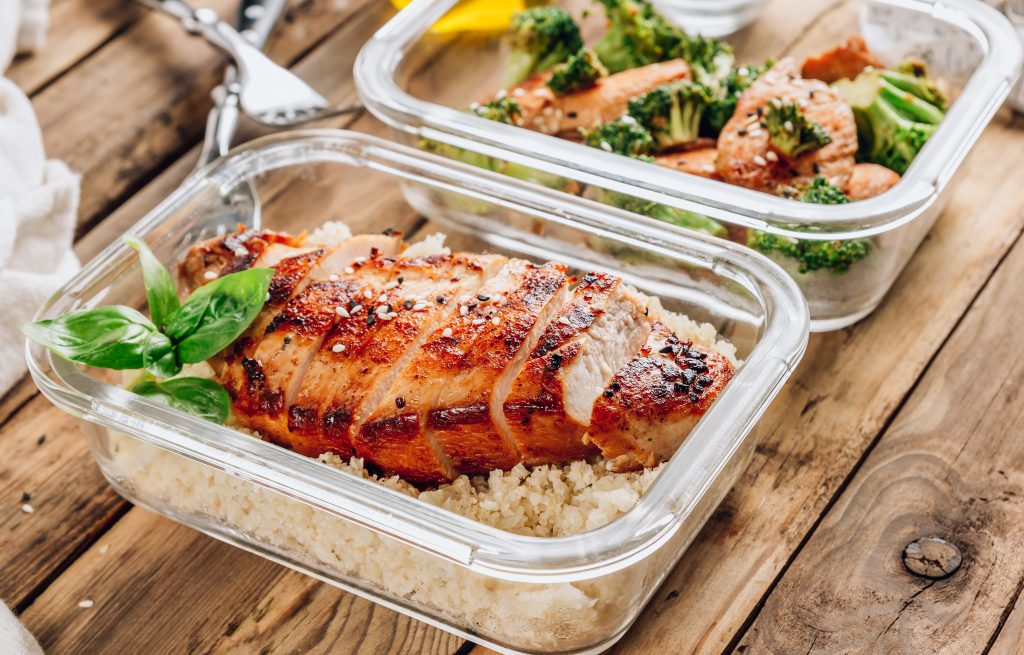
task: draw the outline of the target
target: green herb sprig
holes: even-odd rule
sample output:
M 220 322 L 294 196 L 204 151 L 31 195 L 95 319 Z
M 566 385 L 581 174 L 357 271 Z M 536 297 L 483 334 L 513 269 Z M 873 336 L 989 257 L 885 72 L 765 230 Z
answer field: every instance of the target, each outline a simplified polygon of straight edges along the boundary
M 131 391 L 175 408 L 223 424 L 228 415 L 230 400 L 226 391 L 214 381 L 192 377 L 177 377 L 184 365 L 201 362 L 217 354 L 240 336 L 256 318 L 266 302 L 273 269 L 253 268 L 223 276 L 199 288 L 181 304 L 171 275 L 143 241 L 129 234 L 124 241 L 139 253 L 151 318 L 128 306 L 116 305 L 78 311 L 22 325 L 21 331 L 28 338 L 66 359 L 85 365 L 116 370 L 144 369 L 146 373 L 130 387 Z

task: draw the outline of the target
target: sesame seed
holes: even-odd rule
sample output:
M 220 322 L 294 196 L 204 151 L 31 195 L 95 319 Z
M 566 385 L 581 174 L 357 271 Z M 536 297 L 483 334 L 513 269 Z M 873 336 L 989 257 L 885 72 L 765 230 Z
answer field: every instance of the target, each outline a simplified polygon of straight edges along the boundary
M 328 276 L 328 280 L 333 282 L 339 280 L 339 276 L 336 274 L 331 274 Z
M 264 302 L 266 302 L 270 301 L 271 297 L 271 295 L 269 291 L 265 294 Z
M 363 256 L 358 257 L 354 258 L 353 263 L 358 264 L 362 264 L 366 262 L 367 258 Z
M 792 133 L 794 130 L 793 122 L 788 120 L 784 122 L 783 126 L 786 132 Z
M 339 343 L 332 346 L 332 351 L 336 353 L 339 353 L 344 351 L 345 349 L 345 345 L 341 343 Z
M 500 89 L 495 95 L 495 99 L 500 100 L 504 98 L 508 95 L 507 91 L 504 89 Z
M 344 271 L 347 275 L 351 275 L 355 273 L 355 269 L 350 266 L 349 267 L 345 267 Z
M 756 137 L 760 135 L 763 131 L 759 128 L 754 128 L 748 132 L 748 135 L 752 137 Z
M 753 159 L 754 163 L 760 166 L 765 166 L 767 163 L 763 156 L 759 156 L 761 155 L 757 155 L 753 157 Z
M 389 290 L 397 287 L 400 284 L 396 281 L 393 281 L 386 284 L 382 287 L 382 290 Z
M 412 311 L 422 311 L 428 308 L 430 304 L 423 302 L 419 302 L 412 306 Z
M 78 603 L 78 607 L 86 609 L 90 608 L 94 606 L 94 601 L 89 599 L 85 599 Z
M 768 151 L 765 156 L 765 158 L 769 161 L 773 162 L 777 162 L 778 160 L 778 156 L 775 151 Z
M 366 290 L 365 290 L 363 294 L 364 298 L 368 299 L 372 299 L 373 297 L 373 293 L 368 289 Z
M 518 87 L 513 90 L 512 95 L 515 97 L 520 97 L 524 95 L 525 95 L 525 91 L 522 87 Z
M 496 326 L 500 324 L 500 319 L 497 315 L 491 318 L 491 323 Z
M 627 114 L 620 117 L 620 122 L 627 125 L 636 125 L 637 123 L 636 119 Z
M 448 327 L 442 331 L 442 335 L 443 337 L 447 337 L 449 338 L 453 336 L 453 332 L 452 328 Z
M 471 321 L 474 326 L 483 324 L 486 321 L 482 318 L 478 318 Z
M 461 316 L 464 316 L 468 314 L 468 307 L 464 305 L 462 305 L 459 311 Z
M 567 317 L 563 316 L 558 318 L 558 323 L 565 325 L 569 325 L 570 323 L 569 319 Z
M 600 143 L 600 148 L 606 151 L 607 152 L 611 152 L 612 148 L 610 144 L 606 141 L 602 140 Z
M 211 271 L 206 271 L 203 276 L 205 280 L 209 280 L 208 281 L 216 279 L 219 275 L 215 272 Z
M 358 312 L 363 309 L 363 305 L 359 304 L 356 304 L 349 310 L 351 314 L 354 314 Z
M 498 304 L 504 302 L 504 296 L 499 294 L 492 297 L 491 300 L 493 303 Z
M 98 549 L 99 553 L 101 554 L 105 554 L 109 551 L 110 547 L 109 544 L 102 544 Z
M 34 510 L 33 506 L 27 503 L 26 503 L 21 506 L 21 511 L 27 514 L 30 514 L 34 512 Z
M 387 301 L 387 295 L 383 293 L 378 297 L 377 301 L 381 303 L 383 303 Z
M 338 306 L 335 310 L 336 314 L 344 318 L 350 318 L 350 313 L 342 306 Z
M 477 295 L 476 298 L 481 302 L 486 302 L 490 300 L 490 297 L 485 295 Z
M 750 123 L 745 127 L 748 131 L 756 129 L 760 126 L 758 121 L 755 121 Z
M 374 310 L 378 315 L 383 315 L 391 313 L 389 309 L 386 305 L 377 305 Z

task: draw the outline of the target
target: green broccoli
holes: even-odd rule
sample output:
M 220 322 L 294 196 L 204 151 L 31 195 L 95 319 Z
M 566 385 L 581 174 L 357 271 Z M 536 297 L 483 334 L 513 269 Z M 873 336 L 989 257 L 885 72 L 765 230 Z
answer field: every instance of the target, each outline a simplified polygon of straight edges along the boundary
M 945 95 L 938 87 L 929 75 L 927 67 L 924 61 L 914 58 L 909 58 L 892 70 L 884 70 L 880 71 L 881 76 L 892 85 L 910 93 L 943 111 L 947 109 L 947 100 Z
M 654 140 L 649 132 L 632 117 L 627 114 L 614 121 L 598 125 L 590 129 L 581 129 L 582 140 L 586 145 L 629 157 L 646 158 L 652 150 L 654 145 Z
M 849 203 L 849 199 L 843 191 L 831 183 L 822 176 L 816 176 L 811 183 L 799 191 L 798 199 L 803 202 L 828 205 L 841 204 Z
M 584 46 L 579 28 L 569 13 L 559 8 L 538 6 L 526 10 L 515 15 L 511 22 L 511 52 L 507 62 L 504 86 L 514 85 L 535 73 L 547 70 L 567 60 Z
M 704 85 L 686 80 L 678 80 L 660 86 L 628 102 L 628 115 L 632 117 L 653 136 L 657 150 L 664 150 L 672 147 L 691 143 L 698 138 L 703 114 L 714 98 L 711 93 Z
M 713 138 L 717 138 L 725 124 L 731 119 L 735 112 L 740 97 L 754 81 L 774 64 L 774 60 L 768 59 L 764 64 L 757 66 L 750 65 L 742 66 L 732 69 L 723 81 L 711 104 L 704 113 L 701 130 L 702 135 Z
M 865 239 L 839 240 L 799 240 L 794 238 L 756 231 L 752 231 L 748 241 L 748 246 L 764 253 L 777 252 L 798 261 L 800 274 L 821 269 L 826 269 L 838 274 L 847 272 L 851 265 L 864 258 L 869 253 L 870 241 Z
M 602 203 L 634 213 L 646 216 L 674 225 L 719 237 L 727 237 L 727 231 L 724 226 L 710 218 L 703 215 L 662 204 L 607 190 L 593 188 L 594 199 Z
M 885 166 L 902 175 L 930 137 L 945 114 L 942 108 L 917 95 L 913 91 L 896 86 L 888 79 L 893 77 L 892 71 L 867 70 L 852 80 L 839 80 L 832 86 L 851 106 L 857 123 L 860 159 Z M 917 91 L 932 98 L 929 84 L 924 84 Z
M 705 84 L 716 84 L 728 74 L 733 61 L 731 46 L 723 42 L 698 36 L 691 36 L 670 22 L 645 0 L 602 0 L 609 23 L 609 28 L 594 48 L 601 60 L 612 73 L 680 57 L 687 61 L 693 70 L 693 78 Z
M 483 118 L 517 126 L 520 122 L 522 111 L 521 107 L 518 102 L 506 95 L 502 96 L 489 103 L 471 105 L 469 111 Z
M 752 230 L 748 238 L 748 246 L 764 253 L 776 252 L 781 255 L 795 259 L 798 263 L 800 274 L 825 268 L 837 274 L 847 272 L 852 264 L 864 258 L 871 249 L 871 241 L 867 239 L 829 240 L 804 240 Z M 850 202 L 848 197 L 838 188 L 821 176 L 817 176 L 806 187 L 796 190 L 795 198 L 805 202 L 819 204 L 842 204 Z
M 607 76 L 608 72 L 594 51 L 584 47 L 566 61 L 556 66 L 546 84 L 557 96 L 588 88 L 594 85 L 598 79 Z
M 814 151 L 830 143 L 832 139 L 821 125 L 807 117 L 796 103 L 784 102 L 777 98 L 768 103 L 765 120 L 772 146 L 782 154 L 792 159 Z

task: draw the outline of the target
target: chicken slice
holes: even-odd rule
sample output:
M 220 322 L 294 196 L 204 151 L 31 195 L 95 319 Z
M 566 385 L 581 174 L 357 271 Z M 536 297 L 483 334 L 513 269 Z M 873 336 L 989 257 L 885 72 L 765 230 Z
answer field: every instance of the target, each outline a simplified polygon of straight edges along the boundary
M 475 296 L 466 314 L 451 326 L 453 339 L 465 333 L 456 346 L 461 354 L 444 363 L 449 366 L 447 380 L 427 418 L 426 425 L 431 437 L 442 449 L 457 473 L 483 473 L 495 469 L 509 469 L 521 460 L 501 408 L 514 379 L 546 327 L 567 300 L 570 293 L 563 265 L 551 263 L 538 265 L 520 260 L 513 260 Z
M 804 61 L 801 68 L 802 75 L 806 78 L 816 79 L 830 84 L 841 79 L 853 79 L 868 67 L 882 68 L 883 64 L 868 48 L 866 43 L 860 35 L 853 35 L 845 42 L 817 55 L 808 56 Z
M 861 163 L 855 165 L 844 191 L 851 201 L 863 200 L 880 194 L 897 184 L 901 178 L 897 173 L 883 166 L 870 163 Z
M 303 238 L 262 230 L 247 230 L 241 227 L 238 232 L 205 240 L 192 247 L 179 266 L 179 277 L 189 289 L 195 289 L 223 275 L 255 266 L 271 268 L 283 259 L 300 254 L 311 249 L 302 247 Z
M 733 374 L 733 366 L 724 355 L 695 347 L 690 341 L 681 341 L 662 323 L 651 320 L 651 330 L 647 341 L 635 356 L 615 374 L 611 382 L 595 401 L 587 437 L 597 445 L 616 471 L 652 466 L 669 458 L 718 396 Z
M 548 324 L 522 370 L 513 381 L 503 409 L 509 430 L 524 461 L 529 465 L 576 460 L 596 454 L 596 449 L 582 440 L 590 421 L 594 402 L 615 373 L 634 355 L 645 341 L 649 328 L 645 316 L 645 301 L 617 277 L 607 274 L 593 273 L 584 277 L 554 321 Z
M 305 453 L 317 456 L 325 451 L 345 456 L 354 454 L 352 435 L 375 408 L 427 336 L 458 308 L 452 297 L 473 291 L 506 261 L 502 257 L 446 254 L 400 259 L 394 263 L 388 282 L 375 298 L 347 307 L 325 338 L 307 372 L 296 400 L 289 408 L 288 428 Z
M 798 76 L 795 62 L 789 58 L 780 61 L 755 81 L 741 96 L 735 113 L 722 130 L 718 142 L 717 171 L 724 181 L 741 186 L 775 194 L 781 185 L 800 186 L 807 184 L 816 176 L 821 175 L 837 186 L 843 187 L 851 174 L 858 145 L 856 124 L 849 104 L 822 81 L 803 79 Z M 761 119 L 768 104 L 777 98 L 783 102 L 798 104 L 807 118 L 819 124 L 829 135 L 831 143 L 791 160 L 773 149 Z
M 718 154 L 717 148 L 712 145 L 698 148 L 656 156 L 655 161 L 658 165 L 707 178 L 712 179 L 720 179 L 716 166 Z
M 545 84 L 551 72 L 539 73 L 507 91 L 517 102 L 522 110 L 519 125 L 548 134 L 562 134 L 577 138 L 579 127 L 587 128 L 619 118 L 626 111 L 629 100 L 670 81 L 689 78 L 691 73 L 688 64 L 680 58 L 627 70 L 599 79 L 592 87 L 557 97 Z
M 462 352 L 458 346 L 480 330 L 477 311 L 468 308 L 475 302 L 475 295 L 493 294 L 491 281 L 500 278 L 507 265 L 507 259 L 496 255 L 464 256 L 477 258 L 477 265 L 464 275 L 453 277 L 446 286 L 444 319 L 432 326 L 433 330 L 403 359 L 402 366 L 392 366 L 393 374 L 379 381 L 372 396 L 363 401 L 363 406 L 370 411 L 361 426 L 354 426 L 350 432 L 357 455 L 388 471 L 415 482 L 434 483 L 452 479 L 456 473 L 442 450 L 426 429 L 426 418 L 446 386 Z

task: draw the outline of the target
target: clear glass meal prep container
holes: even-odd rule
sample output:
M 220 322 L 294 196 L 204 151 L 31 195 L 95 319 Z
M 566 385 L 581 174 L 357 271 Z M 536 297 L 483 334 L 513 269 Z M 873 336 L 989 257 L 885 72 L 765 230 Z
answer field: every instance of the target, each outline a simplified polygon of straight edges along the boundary
M 933 74 L 960 90 L 946 117 L 897 186 L 874 198 L 845 205 L 823 206 L 789 200 L 611 154 L 573 142 L 477 117 L 460 110 L 498 88 L 508 48 L 501 36 L 436 36 L 429 29 L 457 0 L 417 0 L 387 23 L 362 49 L 355 67 L 356 84 L 367 108 L 413 145 L 424 137 L 573 180 L 691 211 L 730 226 L 730 238 L 744 242 L 746 227 L 801 239 L 826 240 L 870 239 L 869 254 L 843 274 L 822 270 L 801 272 L 794 258 L 772 255 L 796 279 L 809 302 L 813 331 L 840 329 L 873 312 L 946 204 L 948 181 L 1010 91 L 1021 65 L 1022 44 L 1007 20 L 990 6 L 970 0 L 871 0 L 837 5 L 825 27 L 801 36 L 794 57 L 822 51 L 855 32 L 859 16 L 860 33 L 885 63 L 892 64 L 912 55 L 928 61 Z M 763 19 L 733 39 L 738 62 L 757 62 L 780 55 L 779 50 L 793 35 L 777 33 L 784 16 L 774 16 L 770 8 Z M 598 5 L 586 0 L 564 0 L 559 3 L 574 11 L 589 6 L 591 15 L 581 23 L 588 42 L 603 33 L 603 15 Z M 663 224 L 669 232 L 681 229 Z
M 30 372 L 44 394 L 65 411 L 82 418 L 93 454 L 110 483 L 127 499 L 225 541 L 502 652 L 591 653 L 603 650 L 622 636 L 747 463 L 754 442 L 750 431 L 804 353 L 809 320 L 805 302 L 793 282 L 769 260 L 726 241 L 693 235 L 659 234 L 646 222 L 593 202 L 522 183 L 358 133 L 321 130 L 271 136 L 247 145 L 193 177 L 132 228 L 169 267 L 174 265 L 194 242 L 234 227 L 224 220 L 225 200 L 247 184 L 259 199 L 261 227 L 295 232 L 344 219 L 357 234 L 401 226 L 417 235 L 443 230 L 453 248 L 565 262 L 575 270 L 605 270 L 620 274 L 643 291 L 661 297 L 667 307 L 713 325 L 737 346 L 742 366 L 636 507 L 604 527 L 572 536 L 549 538 L 516 535 L 463 517 L 237 431 L 183 414 L 121 389 L 119 372 L 82 368 L 29 344 Z M 145 305 L 137 256 L 121 242 L 114 242 L 79 272 L 40 312 L 41 318 L 102 304 Z

